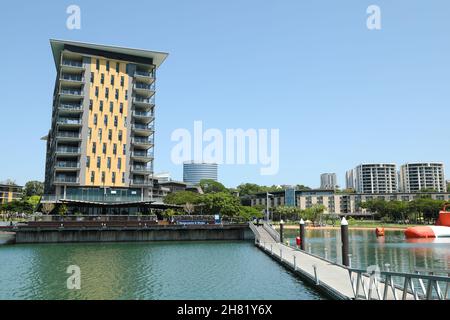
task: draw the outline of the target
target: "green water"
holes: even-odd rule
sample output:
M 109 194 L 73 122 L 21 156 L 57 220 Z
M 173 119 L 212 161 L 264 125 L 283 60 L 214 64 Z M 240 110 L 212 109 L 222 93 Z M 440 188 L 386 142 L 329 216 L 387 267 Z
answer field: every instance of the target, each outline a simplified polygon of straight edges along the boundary
M 350 250 L 352 267 L 364 269 L 372 265 L 378 265 L 381 270 L 386 270 L 385 264 L 390 264 L 390 270 L 401 272 L 413 272 L 417 268 L 421 268 L 437 270 L 450 269 L 450 238 L 432 239 L 405 239 L 403 231 L 386 231 L 384 237 L 377 238 L 374 231 L 370 230 L 349 230 L 349 236 Z M 340 230 L 306 230 L 306 250 L 323 257 L 336 262 L 341 263 L 341 249 Z M 295 243 L 295 239 L 298 235 L 298 230 L 285 230 L 285 239 L 290 241 L 293 246 Z
M 0 299 L 258 299 L 322 299 L 319 295 L 288 271 L 258 249 L 250 242 L 160 242 L 154 243 L 68 244 L 33 245 L 0 245 Z M 68 290 L 66 282 L 69 275 L 65 272 L 69 265 L 78 265 L 81 270 L 81 290 Z

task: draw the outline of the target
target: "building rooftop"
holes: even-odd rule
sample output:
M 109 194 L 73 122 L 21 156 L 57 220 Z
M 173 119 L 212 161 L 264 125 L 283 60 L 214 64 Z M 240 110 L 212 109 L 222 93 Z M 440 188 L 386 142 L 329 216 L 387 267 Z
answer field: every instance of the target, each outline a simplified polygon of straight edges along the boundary
M 168 53 L 138 49 L 129 48 L 107 45 L 94 44 L 74 41 L 50 39 L 50 42 L 52 50 L 56 68 L 58 69 L 59 63 L 59 58 L 61 53 L 66 45 L 70 46 L 74 46 L 83 48 L 96 50 L 109 52 L 118 54 L 126 56 L 131 56 L 143 58 L 148 59 L 152 59 L 155 66 L 158 67 L 162 64 L 168 55 Z

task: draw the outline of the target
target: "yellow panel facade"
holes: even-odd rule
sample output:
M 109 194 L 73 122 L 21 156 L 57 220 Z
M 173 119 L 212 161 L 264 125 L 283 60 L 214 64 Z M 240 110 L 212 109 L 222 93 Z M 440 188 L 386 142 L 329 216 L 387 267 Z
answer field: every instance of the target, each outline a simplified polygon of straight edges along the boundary
M 128 99 L 131 99 L 131 89 L 128 87 L 129 83 L 129 77 L 126 72 L 126 62 L 98 57 L 92 57 L 91 60 L 90 70 L 93 75 L 93 82 L 90 81 L 91 74 L 85 74 L 90 86 L 90 98 L 93 107 L 89 109 L 88 125 L 90 132 L 90 138 L 88 137 L 86 154 L 89 158 L 89 166 L 86 170 L 85 186 L 100 186 L 121 187 L 125 186 L 122 180 L 122 176 L 126 173 L 127 169 L 126 156 L 124 153 L 124 147 L 129 153 L 129 142 L 127 139 L 128 134 L 126 124 L 126 120 L 128 116 L 128 101 L 124 99 L 128 90 Z M 97 167 L 97 157 L 100 157 L 100 168 Z M 119 72 L 116 71 L 116 63 L 119 63 Z M 106 144 L 106 153 L 103 152 L 103 144 Z M 104 171 L 105 177 L 104 183 L 102 180 L 102 174 Z M 94 174 L 94 182 L 91 181 L 92 171 Z M 93 146 L 95 142 L 96 147 L 95 154 L 93 151 Z M 111 84 L 111 77 L 114 76 L 114 84 Z M 99 70 L 97 70 L 97 58 L 99 61 Z M 109 139 L 109 129 L 112 133 L 111 139 Z M 113 153 L 114 144 L 116 147 L 116 154 Z M 117 126 L 113 125 L 117 116 Z M 109 60 L 109 71 L 107 71 L 107 63 Z M 119 161 L 121 161 L 121 169 L 118 168 Z M 108 159 L 110 159 L 110 168 L 108 168 Z M 115 182 L 113 182 L 113 173 L 115 173 Z M 112 113 L 110 110 L 110 103 L 112 103 Z M 107 88 L 110 94 L 106 97 Z M 118 90 L 118 98 L 116 98 L 116 90 Z M 105 124 L 105 116 L 107 116 L 107 124 Z M 119 139 L 119 131 L 121 134 L 121 142 Z M 124 106 L 120 111 L 121 102 Z M 97 124 L 93 123 L 96 116 Z M 120 84 L 123 76 L 123 86 Z M 98 89 L 98 96 L 95 94 Z

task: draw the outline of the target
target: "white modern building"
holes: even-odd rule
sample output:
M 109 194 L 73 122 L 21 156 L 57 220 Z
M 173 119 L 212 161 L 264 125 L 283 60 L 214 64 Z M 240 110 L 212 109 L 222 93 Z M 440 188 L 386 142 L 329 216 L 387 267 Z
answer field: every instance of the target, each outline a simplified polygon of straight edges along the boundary
M 320 184 L 320 189 L 329 190 L 335 190 L 337 186 L 337 177 L 335 173 L 323 173 L 322 175 L 321 173 L 320 179 L 321 183 Z
M 368 163 L 366 164 L 360 164 L 354 169 L 347 171 L 346 176 L 346 187 L 354 189 L 358 193 L 372 194 L 383 193 L 392 193 L 396 192 L 398 188 L 396 164 L 388 163 Z
M 444 165 L 443 163 L 408 163 L 401 166 L 400 171 L 400 190 L 403 192 L 419 192 L 425 190 L 432 190 L 435 192 L 447 192 L 447 188 L 445 180 Z
M 193 185 L 197 185 L 200 181 L 204 179 L 208 179 L 216 181 L 218 180 L 218 165 L 214 163 L 204 163 L 192 161 L 183 163 L 183 182 Z

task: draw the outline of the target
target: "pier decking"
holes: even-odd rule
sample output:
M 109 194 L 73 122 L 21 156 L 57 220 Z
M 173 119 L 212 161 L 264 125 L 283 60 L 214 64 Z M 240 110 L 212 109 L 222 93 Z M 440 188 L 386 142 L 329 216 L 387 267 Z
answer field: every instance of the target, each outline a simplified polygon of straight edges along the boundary
M 314 286 L 321 292 L 331 298 L 342 300 L 357 299 L 380 300 L 414 300 L 435 298 L 444 300 L 448 299 L 449 287 L 449 278 L 442 276 L 421 275 L 384 272 L 385 280 L 381 282 L 375 275 L 371 276 L 366 271 L 349 268 L 297 249 L 280 243 L 276 232 L 266 223 L 261 226 L 256 226 L 251 223 L 250 227 L 255 234 L 255 245 L 278 262 Z M 404 278 L 404 287 L 394 284 L 392 277 Z M 445 289 L 441 291 L 438 282 L 444 283 Z M 428 286 L 423 285 L 425 280 Z M 413 284 L 419 282 L 419 286 Z

